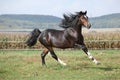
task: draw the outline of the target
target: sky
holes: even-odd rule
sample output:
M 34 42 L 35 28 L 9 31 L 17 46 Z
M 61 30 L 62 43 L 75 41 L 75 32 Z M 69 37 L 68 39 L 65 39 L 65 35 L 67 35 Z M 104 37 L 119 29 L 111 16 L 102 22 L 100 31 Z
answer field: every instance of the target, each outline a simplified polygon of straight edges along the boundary
M 62 16 L 65 12 L 66 14 L 73 13 L 81 11 L 86 11 L 87 9 L 87 15 L 91 17 L 96 17 L 109 14 L 116 13 L 120 13 L 120 0 L 0 0 L 0 14 L 29 14 L 46 15 L 51 15 L 59 17 L 63 17 Z

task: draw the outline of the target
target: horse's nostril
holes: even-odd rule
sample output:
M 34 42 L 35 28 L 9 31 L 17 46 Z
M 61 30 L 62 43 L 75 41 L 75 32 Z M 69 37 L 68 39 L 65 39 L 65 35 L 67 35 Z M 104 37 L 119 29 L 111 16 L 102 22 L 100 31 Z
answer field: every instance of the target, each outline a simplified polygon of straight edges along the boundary
M 91 24 L 88 24 L 87 27 L 88 29 L 91 28 Z
M 91 28 L 91 24 L 89 24 L 89 28 Z

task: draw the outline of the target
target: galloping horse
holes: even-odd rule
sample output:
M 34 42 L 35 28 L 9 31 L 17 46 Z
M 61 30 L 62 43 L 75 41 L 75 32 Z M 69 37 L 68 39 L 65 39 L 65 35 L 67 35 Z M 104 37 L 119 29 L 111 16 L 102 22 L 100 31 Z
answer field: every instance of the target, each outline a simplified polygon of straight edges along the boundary
M 41 44 L 45 47 L 41 55 L 42 60 L 42 64 L 45 65 L 45 57 L 48 53 L 49 51 L 51 55 L 51 56 L 61 64 L 63 65 L 67 65 L 63 61 L 58 58 L 53 49 L 53 47 L 64 49 L 69 48 L 82 48 L 82 49 L 87 55 L 95 64 L 99 64 L 99 62 L 91 55 L 86 46 L 84 43 L 84 39 L 82 33 L 82 26 L 86 27 L 86 28 L 90 29 L 91 25 L 89 22 L 88 17 L 86 15 L 87 11 L 84 12 L 80 11 L 81 12 L 77 12 L 74 14 L 65 15 L 67 14 L 62 15 L 65 17 L 63 18 L 59 26 L 65 29 L 63 30 L 47 29 L 41 32 L 39 29 L 34 29 L 31 33 L 30 37 L 27 39 L 26 43 L 28 46 L 32 46 L 36 44 L 37 40 L 38 39 Z

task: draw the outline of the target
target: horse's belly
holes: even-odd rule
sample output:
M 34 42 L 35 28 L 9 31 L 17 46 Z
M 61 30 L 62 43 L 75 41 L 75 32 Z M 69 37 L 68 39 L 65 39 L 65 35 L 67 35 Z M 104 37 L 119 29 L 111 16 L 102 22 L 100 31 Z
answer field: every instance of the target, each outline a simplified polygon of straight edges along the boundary
M 71 48 L 75 45 L 72 43 L 71 43 L 64 41 L 55 41 L 51 44 L 54 44 L 51 46 L 58 48 L 62 48 L 63 49 L 67 48 Z

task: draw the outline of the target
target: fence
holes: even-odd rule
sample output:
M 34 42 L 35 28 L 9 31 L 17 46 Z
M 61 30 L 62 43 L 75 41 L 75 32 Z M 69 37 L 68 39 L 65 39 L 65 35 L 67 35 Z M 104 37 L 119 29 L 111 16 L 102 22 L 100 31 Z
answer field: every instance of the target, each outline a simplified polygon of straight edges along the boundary
M 45 47 L 43 46 L 42 46 L 38 41 L 36 45 L 30 48 L 31 47 L 28 47 L 25 43 L 24 45 L 24 41 L 0 41 L 0 50 L 39 50 Z M 85 41 L 86 46 L 90 49 L 120 49 L 120 40 L 88 40 L 90 41 Z

